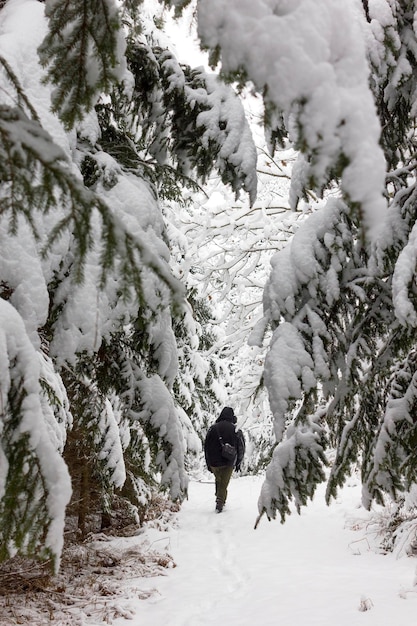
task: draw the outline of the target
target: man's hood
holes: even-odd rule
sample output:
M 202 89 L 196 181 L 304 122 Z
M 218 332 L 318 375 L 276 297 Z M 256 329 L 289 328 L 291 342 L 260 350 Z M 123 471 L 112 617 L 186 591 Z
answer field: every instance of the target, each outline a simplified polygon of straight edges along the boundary
M 224 407 L 221 412 L 220 415 L 216 421 L 216 423 L 220 422 L 221 421 L 227 421 L 236 424 L 237 420 L 237 419 L 232 408 L 230 407 Z

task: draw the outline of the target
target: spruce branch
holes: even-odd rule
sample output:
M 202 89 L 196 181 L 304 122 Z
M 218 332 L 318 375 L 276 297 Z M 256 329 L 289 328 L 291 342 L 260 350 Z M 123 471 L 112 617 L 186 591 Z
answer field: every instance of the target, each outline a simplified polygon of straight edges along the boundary
M 0 64 L 4 68 L 5 72 L 8 79 L 13 86 L 16 92 L 17 97 L 16 99 L 16 103 L 18 107 L 23 109 L 25 105 L 26 106 L 31 116 L 31 118 L 39 122 L 40 121 L 36 111 L 30 102 L 25 93 L 22 87 L 18 78 L 5 58 L 0 54 Z
M 38 50 L 41 63 L 47 70 L 45 81 L 57 86 L 52 95 L 53 110 L 58 113 L 67 128 L 71 129 L 77 121 L 82 120 L 86 112 L 93 108 L 101 92 L 108 93 L 119 78 L 119 68 L 121 60 L 118 56 L 118 38 L 121 27 L 119 13 L 115 3 L 111 0 L 47 0 L 45 12 L 49 20 L 49 31 Z
M 106 203 L 96 194 L 84 186 L 69 169 L 65 155 L 37 121 L 29 119 L 21 109 L 0 106 L 0 176 L 3 182 L 3 188 L 0 200 L 0 214 L 8 215 L 10 233 L 16 234 L 20 214 L 29 224 L 36 239 L 40 237 L 36 230 L 35 211 L 46 212 L 59 206 L 64 206 L 64 215 L 55 225 L 50 232 L 42 252 L 46 256 L 56 241 L 68 230 L 73 234 L 75 249 L 73 274 L 75 281 L 82 281 L 87 252 L 94 246 L 92 224 L 95 211 L 101 216 L 101 237 L 102 285 L 104 285 L 107 272 L 116 262 L 117 258 L 122 259 L 123 281 L 126 289 L 132 283 L 139 296 L 141 292 L 140 277 L 143 265 L 149 267 L 178 298 L 182 299 L 183 289 L 171 274 L 163 261 L 150 249 L 145 237 L 130 234 L 120 219 L 116 217 Z
M 256 151 L 242 107 L 236 95 L 230 87 L 204 72 L 201 68 L 193 69 L 189 66 L 180 64 L 169 50 L 150 45 L 145 41 L 137 42 L 130 41 L 127 52 L 129 67 L 135 78 L 134 99 L 130 106 L 136 117 L 141 122 L 140 129 L 142 135 L 140 141 L 154 158 L 161 164 L 172 162 L 180 176 L 188 176 L 189 171 L 194 172 L 199 180 L 205 183 L 213 169 L 218 172 L 224 184 L 230 185 L 236 194 L 243 188 L 248 193 L 252 204 L 256 196 Z

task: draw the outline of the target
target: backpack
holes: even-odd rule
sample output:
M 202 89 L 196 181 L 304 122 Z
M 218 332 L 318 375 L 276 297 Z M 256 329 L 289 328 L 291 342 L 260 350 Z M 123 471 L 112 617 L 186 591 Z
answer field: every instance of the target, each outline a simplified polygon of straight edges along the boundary
M 218 436 L 220 443 L 221 447 L 221 451 L 222 457 L 229 461 L 234 461 L 237 455 L 237 451 L 235 447 L 232 445 L 228 443 L 224 443 L 222 437 Z

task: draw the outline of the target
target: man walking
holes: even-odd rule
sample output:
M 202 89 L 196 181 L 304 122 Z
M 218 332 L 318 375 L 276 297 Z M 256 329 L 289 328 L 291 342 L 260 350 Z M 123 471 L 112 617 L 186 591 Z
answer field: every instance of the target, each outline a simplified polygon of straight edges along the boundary
M 208 470 L 214 474 L 215 480 L 216 512 L 220 513 L 223 509 L 227 496 L 227 489 L 234 469 L 239 470 L 244 456 L 245 448 L 245 441 L 241 430 L 236 431 L 235 426 L 237 419 L 232 408 L 224 407 L 216 421 L 210 428 L 206 436 L 204 444 L 205 457 Z

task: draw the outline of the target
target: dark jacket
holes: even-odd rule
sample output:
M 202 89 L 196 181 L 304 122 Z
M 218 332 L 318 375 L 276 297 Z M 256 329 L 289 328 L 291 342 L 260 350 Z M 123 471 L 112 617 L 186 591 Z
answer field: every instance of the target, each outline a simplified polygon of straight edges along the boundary
M 204 444 L 204 448 L 206 463 L 209 471 L 211 467 L 221 467 L 226 466 L 239 468 L 244 456 L 245 448 L 245 443 L 242 431 L 235 431 L 236 418 L 232 409 L 225 406 L 216 422 L 210 428 L 206 436 Z M 237 457 L 233 460 L 229 460 L 224 458 L 221 453 L 221 446 L 219 438 L 220 436 L 224 443 L 228 443 L 234 446 L 237 450 Z

